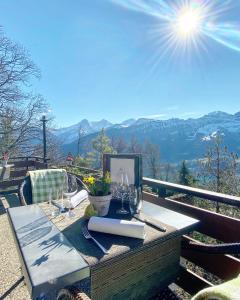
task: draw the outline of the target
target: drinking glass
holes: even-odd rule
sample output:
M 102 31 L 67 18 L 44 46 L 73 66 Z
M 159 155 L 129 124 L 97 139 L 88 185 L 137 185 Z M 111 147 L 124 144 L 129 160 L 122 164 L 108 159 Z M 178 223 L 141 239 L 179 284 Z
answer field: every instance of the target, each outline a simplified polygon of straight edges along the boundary
M 111 185 L 111 190 L 112 198 L 114 199 L 118 199 L 119 195 L 118 188 L 118 183 L 116 182 L 112 182 Z
M 52 201 L 55 194 L 54 191 L 54 189 L 50 189 L 49 196 L 49 204 L 52 206 L 51 213 L 52 216 L 55 217 L 59 215 L 59 209 L 57 209 L 55 205 L 53 203 L 53 201 Z
M 52 217 L 56 217 L 58 215 L 58 211 L 56 211 L 56 207 L 54 205 L 52 201 L 54 196 L 54 190 L 52 189 L 49 190 L 48 198 L 48 202 L 50 206 L 51 206 L 50 211 Z
M 60 188 L 58 191 L 58 198 L 59 198 L 61 199 L 60 212 L 62 214 L 66 212 L 66 209 L 64 204 L 64 200 L 63 196 L 64 196 L 63 188 Z
M 129 191 L 129 182 L 128 178 L 127 173 L 120 169 L 119 180 L 119 184 L 118 188 L 121 199 L 121 208 L 116 211 L 117 214 L 126 214 L 130 213 L 124 208 L 124 199 L 128 197 Z
M 71 203 L 71 197 L 72 197 L 76 194 L 78 190 L 78 186 L 76 176 L 75 176 L 71 174 L 67 173 L 67 187 L 66 191 L 63 192 L 64 196 L 68 197 L 67 198 L 67 206 L 68 210 L 66 214 L 67 217 L 71 218 L 75 216 L 74 212 L 73 211 L 73 207 Z
M 133 215 L 137 212 L 138 202 L 138 195 L 136 187 L 133 185 L 130 186 L 129 197 L 129 208 L 131 215 Z
M 51 207 L 50 210 L 51 208 L 51 215 L 53 215 L 52 204 L 52 189 L 49 190 L 48 198 L 48 202 Z

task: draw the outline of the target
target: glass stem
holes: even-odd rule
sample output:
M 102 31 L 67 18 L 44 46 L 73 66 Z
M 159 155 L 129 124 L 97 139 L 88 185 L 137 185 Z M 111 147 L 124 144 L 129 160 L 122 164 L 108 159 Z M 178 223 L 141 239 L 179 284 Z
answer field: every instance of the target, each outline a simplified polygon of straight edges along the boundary
M 121 198 L 122 206 L 122 211 L 124 208 L 123 204 L 124 202 L 123 197 L 123 193 Z
M 71 206 L 71 199 L 69 195 L 68 197 L 68 205 L 69 205 L 68 209 L 69 213 L 71 209 L 70 210 Z

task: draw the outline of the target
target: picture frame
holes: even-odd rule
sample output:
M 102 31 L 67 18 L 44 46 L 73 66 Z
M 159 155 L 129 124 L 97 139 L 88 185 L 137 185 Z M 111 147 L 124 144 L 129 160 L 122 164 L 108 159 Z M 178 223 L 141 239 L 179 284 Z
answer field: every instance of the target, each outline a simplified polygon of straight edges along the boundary
M 142 184 L 142 155 L 140 154 L 110 154 L 108 153 L 103 155 L 103 173 L 105 176 L 106 172 L 110 172 L 112 180 L 112 182 L 118 182 L 118 174 L 121 168 L 124 172 L 126 172 L 128 176 L 129 184 L 133 184 L 137 187 L 140 187 Z

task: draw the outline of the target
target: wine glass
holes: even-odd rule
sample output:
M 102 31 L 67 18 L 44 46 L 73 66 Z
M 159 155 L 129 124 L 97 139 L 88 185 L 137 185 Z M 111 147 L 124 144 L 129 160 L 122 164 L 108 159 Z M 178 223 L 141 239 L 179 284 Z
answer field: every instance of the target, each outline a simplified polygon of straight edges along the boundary
M 124 170 L 120 169 L 119 176 L 119 191 L 121 198 L 121 208 L 116 211 L 117 214 L 126 214 L 130 213 L 124 208 L 124 197 L 125 199 L 128 195 L 129 191 L 129 182 L 127 173 Z
M 76 176 L 75 176 L 71 174 L 67 173 L 67 187 L 66 191 L 63 192 L 63 195 L 67 197 L 67 202 L 68 210 L 66 214 L 67 217 L 71 218 L 75 216 L 74 212 L 73 211 L 73 207 L 71 201 L 71 197 L 72 197 L 76 194 L 78 190 L 78 186 Z
M 58 191 L 58 197 L 56 197 L 61 199 L 60 209 L 59 207 L 59 209 L 61 214 L 65 213 L 66 211 L 64 203 L 63 194 L 64 194 L 62 186 Z
M 134 185 L 130 185 L 129 200 L 129 208 L 131 215 L 133 215 L 137 212 L 138 202 L 138 195 L 136 187 Z
M 117 182 L 112 182 L 111 185 L 111 190 L 112 198 L 114 199 L 118 199 L 119 190 L 118 187 L 119 186 Z
M 50 189 L 48 197 L 49 197 L 49 203 L 52 207 L 51 212 L 51 216 L 54 217 L 58 216 L 59 214 L 59 210 L 56 209 L 56 205 L 55 207 L 53 203 L 53 198 L 55 194 L 55 190 L 54 189 Z

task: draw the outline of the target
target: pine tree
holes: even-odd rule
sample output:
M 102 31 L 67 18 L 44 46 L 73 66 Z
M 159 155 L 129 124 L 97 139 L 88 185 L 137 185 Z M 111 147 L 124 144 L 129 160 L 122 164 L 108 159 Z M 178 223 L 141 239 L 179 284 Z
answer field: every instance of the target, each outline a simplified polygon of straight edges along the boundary
M 110 140 L 105 133 L 104 127 L 95 139 L 93 139 L 92 144 L 94 151 L 94 153 L 96 165 L 98 168 L 102 168 L 102 164 L 103 156 L 104 153 L 112 153 L 114 152 L 112 147 L 110 145 Z
M 196 181 L 194 177 L 192 176 L 194 175 L 191 175 L 186 163 L 185 159 L 184 161 L 182 161 L 179 172 L 178 176 L 179 178 L 179 184 L 186 185 L 186 186 L 190 186 L 194 185 L 195 181 Z

